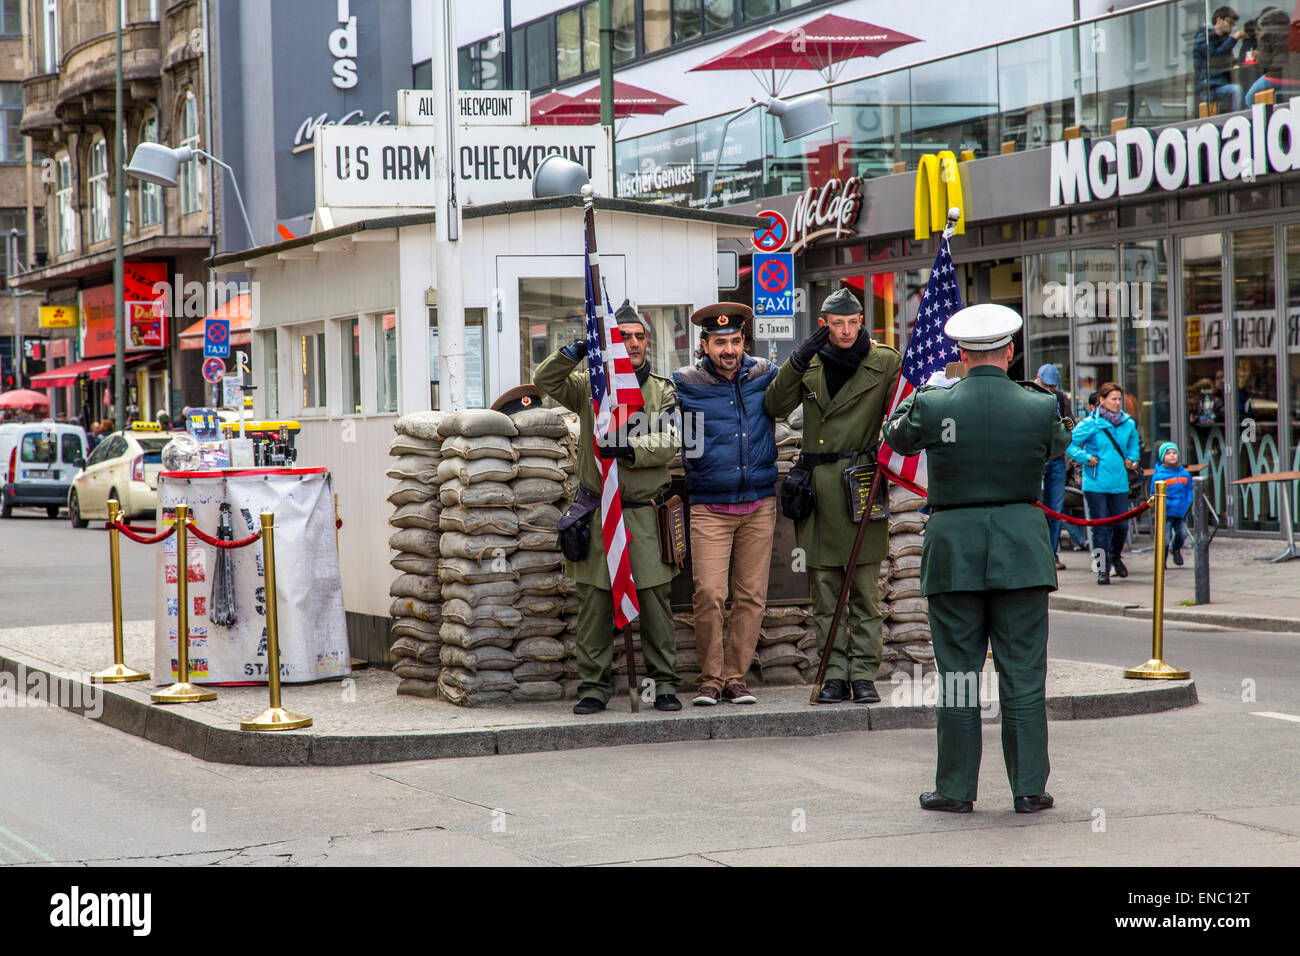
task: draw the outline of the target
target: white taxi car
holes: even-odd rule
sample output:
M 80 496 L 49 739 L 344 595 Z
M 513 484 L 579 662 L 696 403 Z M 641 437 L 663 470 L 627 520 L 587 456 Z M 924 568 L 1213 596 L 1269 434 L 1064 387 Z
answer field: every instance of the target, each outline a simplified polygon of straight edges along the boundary
M 91 519 L 108 520 L 107 502 L 111 498 L 117 499 L 126 519 L 155 516 L 157 503 L 157 475 L 162 469 L 161 452 L 174 435 L 155 422 L 133 422 L 128 429 L 112 433 L 100 441 L 87 459 L 83 470 L 75 476 L 68 494 L 69 517 L 74 528 L 85 528 Z

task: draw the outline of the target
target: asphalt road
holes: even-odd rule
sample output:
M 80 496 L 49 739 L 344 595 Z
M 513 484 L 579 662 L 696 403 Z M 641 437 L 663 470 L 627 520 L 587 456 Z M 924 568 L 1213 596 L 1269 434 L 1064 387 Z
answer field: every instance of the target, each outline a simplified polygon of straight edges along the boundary
M 0 717 L 0 864 L 446 864 L 561 865 L 1081 864 L 1114 866 L 1300 864 L 1300 636 L 1180 627 L 1167 631 L 1165 659 L 1191 669 L 1202 701 L 1197 707 L 1155 715 L 1053 723 L 1051 733 L 1053 810 L 1032 816 L 1012 814 L 996 725 L 986 724 L 978 812 L 960 817 L 919 811 L 915 794 L 933 786 L 934 734 L 927 730 L 837 734 L 820 737 L 680 743 L 340 768 L 254 768 L 208 764 L 56 709 L 7 707 Z M 107 613 L 107 543 L 103 530 L 72 531 L 66 521 L 22 516 L 0 523 L 0 602 L 6 625 L 105 620 Z M 1133 666 L 1149 657 L 1149 623 L 1121 618 L 1054 613 L 1049 656 Z M 152 614 L 151 553 L 125 544 L 128 617 Z

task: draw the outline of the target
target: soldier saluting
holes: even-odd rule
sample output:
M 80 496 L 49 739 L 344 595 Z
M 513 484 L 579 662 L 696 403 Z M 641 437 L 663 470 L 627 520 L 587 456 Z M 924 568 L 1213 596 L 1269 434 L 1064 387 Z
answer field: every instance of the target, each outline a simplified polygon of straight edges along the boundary
M 1059 416 L 1054 396 L 1033 385 L 1011 381 L 1006 373 L 1023 319 L 1004 305 L 982 304 L 960 310 L 945 323 L 944 334 L 958 343 L 968 374 L 950 388 L 922 387 L 901 404 L 884 428 L 885 443 L 903 455 L 927 452 L 928 500 L 933 512 L 925 529 L 920 588 L 927 599 L 941 695 L 937 713 L 938 756 L 935 791 L 920 795 L 922 809 L 970 813 L 976 796 L 981 749 L 979 682 L 990 640 L 999 681 L 1003 751 L 1016 812 L 1030 813 L 1053 806 L 1044 788 L 1049 773 L 1045 695 L 1048 595 L 1056 586 L 1055 558 L 1046 533 L 1046 515 L 1036 507 L 1044 463 L 1069 445 L 1070 423 Z
M 803 452 L 799 464 L 809 468 L 812 510 L 796 521 L 797 540 L 810 575 L 814 618 L 820 648 L 824 647 L 846 572 L 852 576 L 851 598 L 830 655 L 826 678 L 817 703 L 873 703 L 881 700 L 874 686 L 882 655 L 882 617 L 877 590 L 878 565 L 888 554 L 888 522 L 873 522 L 867 529 L 856 567 L 845 570 L 857 534 L 843 482 L 843 473 L 859 455 L 874 456 L 888 402 L 902 364 L 897 350 L 871 340 L 864 327 L 861 305 L 848 289 L 839 289 L 822 302 L 818 328 L 799 345 L 777 373 L 765 396 L 766 411 L 774 418 L 784 417 L 802 402 L 804 419 Z M 788 485 L 795 478 L 798 467 L 785 478 Z

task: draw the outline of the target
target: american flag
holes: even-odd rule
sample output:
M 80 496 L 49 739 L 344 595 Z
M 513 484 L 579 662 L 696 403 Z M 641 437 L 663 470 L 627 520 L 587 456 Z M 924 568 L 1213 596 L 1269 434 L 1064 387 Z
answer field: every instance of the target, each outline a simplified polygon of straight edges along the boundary
M 961 360 L 957 343 L 944 335 L 943 329 L 946 322 L 962 305 L 946 235 L 941 241 L 902 360 L 902 368 L 886 416 L 891 416 L 901 403 L 936 372 L 943 372 L 948 363 Z M 886 475 L 897 483 L 919 494 L 926 495 L 927 483 L 926 455 L 924 451 L 914 456 L 903 456 L 885 445 L 880 448 L 879 460 Z
M 644 399 L 606 293 L 604 297 L 604 342 L 601 336 L 596 311 L 597 306 L 591 271 L 592 262 L 598 260 L 584 243 L 585 275 L 585 325 L 588 363 L 595 423 L 592 450 L 602 474 L 601 502 L 602 532 L 613 599 L 615 628 L 623 628 L 639 615 L 639 609 L 628 549 L 631 539 L 625 528 L 619 491 L 618 460 L 602 458 L 595 450 L 602 436 L 619 432 L 633 413 L 643 408 Z M 612 374 L 613 394 L 608 385 Z

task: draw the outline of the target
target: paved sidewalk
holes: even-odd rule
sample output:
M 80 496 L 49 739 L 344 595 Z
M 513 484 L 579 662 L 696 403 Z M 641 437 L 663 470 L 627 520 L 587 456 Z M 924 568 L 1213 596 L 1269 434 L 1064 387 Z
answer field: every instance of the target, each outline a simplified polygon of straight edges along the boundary
M 397 676 L 379 668 L 359 671 L 349 680 L 283 686 L 283 707 L 315 718 L 311 729 L 265 733 L 240 731 L 239 724 L 267 707 L 266 687 L 217 687 L 217 701 L 179 705 L 154 705 L 149 696 L 157 687 L 153 680 L 89 688 L 85 677 L 111 661 L 111 628 L 107 623 L 18 628 L 0 631 L 0 672 L 23 676 L 9 686 L 24 695 L 33 673 L 63 678 L 61 707 L 95 716 L 104 724 L 210 761 L 263 766 L 346 765 L 700 740 L 808 736 L 849 731 L 910 729 L 934 727 L 935 679 L 878 683 L 882 704 L 815 706 L 808 704 L 809 686 L 755 688 L 759 704 L 692 707 L 687 696 L 683 712 L 665 715 L 646 703 L 638 714 L 631 714 L 626 696 L 615 697 L 606 713 L 585 718 L 571 714 L 572 701 L 469 708 L 396 694 Z M 1048 664 L 1048 719 L 1075 720 L 1152 713 L 1197 704 L 1195 682 L 1123 680 L 1119 667 L 1055 659 Z M 136 620 L 125 626 L 125 662 L 142 672 L 153 670 L 153 622 Z M 997 719 L 996 680 L 990 663 L 980 687 L 986 721 Z
M 1220 534 L 1210 546 L 1210 604 L 1195 606 L 1194 552 L 1189 548 L 1184 550 L 1185 565 L 1178 567 L 1170 560 L 1165 579 L 1165 621 L 1193 622 L 1259 631 L 1300 633 L 1300 559 L 1274 564 L 1255 557 L 1280 554 L 1285 545 L 1280 539 L 1233 538 Z M 1059 557 L 1068 569 L 1058 573 L 1059 590 L 1051 595 L 1051 609 L 1150 618 L 1152 613 L 1154 562 L 1152 552 L 1123 554 L 1130 574 L 1126 580 L 1112 575 L 1110 586 L 1097 585 L 1089 553 L 1062 551 Z M 1138 547 L 1151 547 L 1151 538 L 1145 535 L 1138 539 Z

